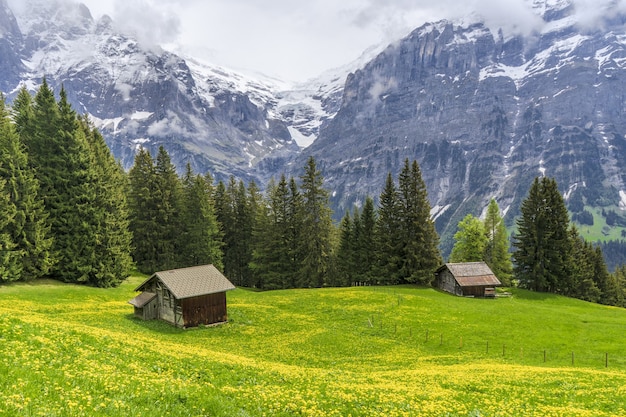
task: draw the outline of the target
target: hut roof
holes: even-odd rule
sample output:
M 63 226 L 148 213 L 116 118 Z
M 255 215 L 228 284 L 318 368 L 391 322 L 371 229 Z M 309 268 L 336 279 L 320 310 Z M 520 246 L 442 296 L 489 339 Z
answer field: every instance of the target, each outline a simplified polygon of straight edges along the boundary
M 156 297 L 156 293 L 148 292 L 144 292 L 129 301 L 129 303 L 136 307 L 141 308 L 143 307 Z
M 452 273 L 458 283 L 461 287 L 482 286 L 496 286 L 501 285 L 501 283 L 485 262 L 468 262 L 464 263 L 448 263 L 440 267 L 437 271 L 438 272 L 446 268 Z
M 157 278 L 165 285 L 176 299 L 183 299 L 198 296 L 217 293 L 235 289 L 235 287 L 214 265 L 203 265 L 193 267 L 156 272 L 147 280 L 135 289 L 135 291 L 141 291 L 150 280 Z

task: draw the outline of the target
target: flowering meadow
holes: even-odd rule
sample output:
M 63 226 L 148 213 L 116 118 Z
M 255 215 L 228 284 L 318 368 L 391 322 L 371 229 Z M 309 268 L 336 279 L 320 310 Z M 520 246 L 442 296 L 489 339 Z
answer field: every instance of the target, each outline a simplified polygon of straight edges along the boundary
M 0 286 L 0 416 L 471 416 L 626 416 L 626 310 L 606 307 L 560 297 L 514 290 L 512 297 L 489 300 L 457 298 L 431 289 L 411 287 L 366 287 L 258 292 L 240 289 L 228 293 L 229 324 L 183 331 L 160 321 L 145 322 L 134 318 L 128 301 L 143 277 L 134 277 L 117 289 L 101 289 L 51 282 Z

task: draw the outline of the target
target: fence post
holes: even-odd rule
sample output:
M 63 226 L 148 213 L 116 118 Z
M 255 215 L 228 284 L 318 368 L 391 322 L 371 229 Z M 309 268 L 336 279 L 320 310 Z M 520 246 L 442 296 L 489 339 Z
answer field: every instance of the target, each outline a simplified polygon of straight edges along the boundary
M 543 361 L 545 364 L 546 360 L 546 351 L 544 348 L 543 355 Z
M 605 367 L 608 368 L 608 353 L 609 352 L 605 353 Z
M 440 347 L 443 343 L 443 334 L 441 334 L 440 337 Z
M 571 355 L 572 359 L 572 367 L 574 364 L 574 353 L 573 351 Z
M 463 346 L 463 339 L 461 335 L 460 338 L 460 344 L 459 348 L 460 350 Z
M 489 341 L 487 341 L 486 344 L 486 352 L 488 355 L 489 351 Z

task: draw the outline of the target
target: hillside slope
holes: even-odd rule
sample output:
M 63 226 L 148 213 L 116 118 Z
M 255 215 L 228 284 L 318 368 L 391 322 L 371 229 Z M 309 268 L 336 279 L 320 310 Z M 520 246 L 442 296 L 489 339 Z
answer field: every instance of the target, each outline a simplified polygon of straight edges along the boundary
M 184 331 L 158 321 L 144 322 L 134 318 L 127 300 L 135 295 L 132 290 L 144 277 L 134 277 L 117 289 L 106 290 L 51 282 L 0 286 L 0 416 L 39 414 L 107 416 L 112 415 L 210 415 L 215 416 L 314 415 L 457 416 L 581 415 L 598 416 L 624 415 L 626 408 L 626 362 L 620 338 L 626 322 L 626 310 L 601 306 L 550 295 L 516 291 L 513 297 L 490 300 L 459 298 L 430 289 L 379 287 L 253 292 L 240 289 L 228 293 L 230 322 L 223 326 Z

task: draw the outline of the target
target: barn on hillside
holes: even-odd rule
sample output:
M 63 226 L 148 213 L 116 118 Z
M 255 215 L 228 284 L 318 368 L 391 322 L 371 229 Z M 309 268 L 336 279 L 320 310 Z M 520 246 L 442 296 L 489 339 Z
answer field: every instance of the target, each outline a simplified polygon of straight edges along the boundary
M 447 263 L 438 268 L 435 273 L 436 283 L 437 287 L 443 290 L 456 295 L 461 296 L 490 297 L 495 296 L 495 287 L 501 285 L 501 283 L 491 270 L 487 264 L 483 262 L 468 262 L 466 263 Z
M 134 315 L 144 320 L 161 319 L 181 328 L 195 327 L 202 325 L 208 325 L 227 321 L 226 291 L 235 289 L 234 285 L 216 268 L 212 264 L 187 268 L 156 272 L 134 290 L 142 293 L 128 302 L 134 306 Z

